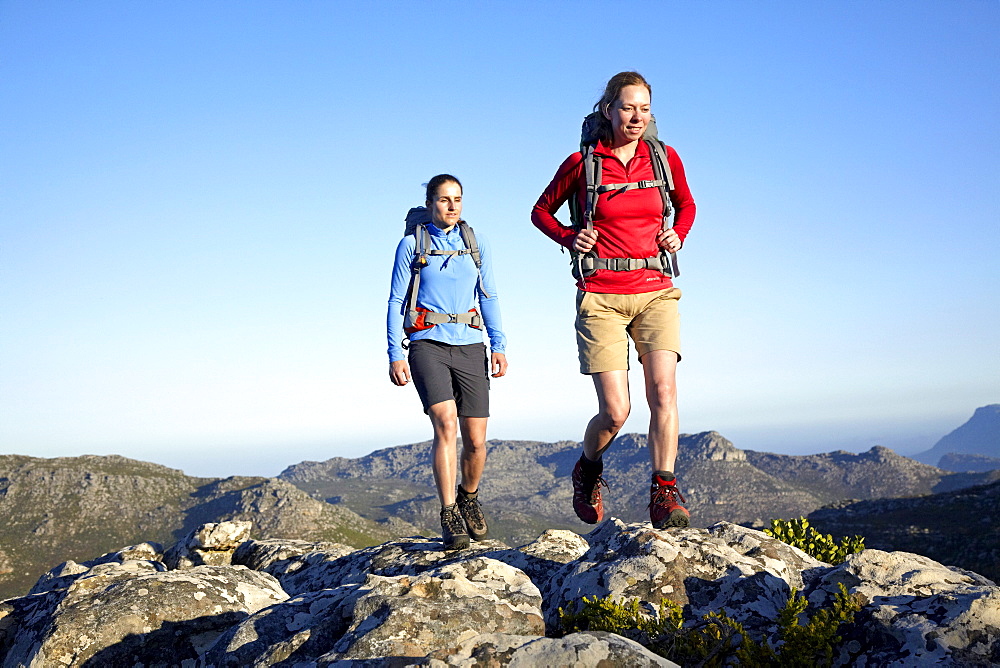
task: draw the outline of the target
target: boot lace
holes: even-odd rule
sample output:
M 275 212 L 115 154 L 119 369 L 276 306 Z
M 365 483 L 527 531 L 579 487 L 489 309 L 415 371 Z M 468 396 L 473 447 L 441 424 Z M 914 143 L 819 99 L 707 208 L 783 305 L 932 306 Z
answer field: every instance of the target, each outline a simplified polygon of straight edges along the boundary
M 686 500 L 679 490 L 673 485 L 656 485 L 656 489 L 652 492 L 650 503 L 646 506 L 650 509 L 653 505 L 664 506 L 671 506 L 678 505 L 676 499 L 679 498 L 682 503 L 686 503 Z
M 441 513 L 442 526 L 454 535 L 465 534 L 465 527 L 464 522 L 457 508 L 457 507 L 447 509 L 443 509 Z

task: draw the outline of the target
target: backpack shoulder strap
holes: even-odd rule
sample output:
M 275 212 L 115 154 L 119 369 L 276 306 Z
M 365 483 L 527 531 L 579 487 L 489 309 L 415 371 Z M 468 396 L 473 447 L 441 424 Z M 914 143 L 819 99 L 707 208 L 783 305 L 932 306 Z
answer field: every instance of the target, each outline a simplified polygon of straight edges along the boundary
M 478 270 L 481 266 L 482 262 L 478 245 L 473 228 L 464 221 L 458 222 L 460 234 L 467 249 L 469 250 Z
M 487 298 L 491 297 L 486 291 L 483 284 L 481 268 L 482 264 L 481 256 L 478 244 L 473 228 L 464 221 L 459 221 L 459 231 L 465 245 L 471 255 L 477 269 L 478 275 L 477 281 L 480 292 Z
M 411 315 L 416 313 L 417 302 L 420 280 L 420 271 L 427 263 L 426 255 L 430 242 L 429 234 L 426 228 L 426 223 L 415 224 L 413 232 L 415 239 L 415 245 L 413 258 L 411 262 L 411 276 L 404 305 L 404 325 L 408 326 Z
M 663 204 L 663 213 L 662 230 L 672 228 L 672 204 L 669 192 L 675 188 L 666 154 L 665 146 L 659 139 L 645 139 L 650 151 L 650 155 L 654 173 L 654 178 L 663 183 L 658 187 Z M 670 275 L 674 277 L 680 276 L 676 253 L 669 253 Z

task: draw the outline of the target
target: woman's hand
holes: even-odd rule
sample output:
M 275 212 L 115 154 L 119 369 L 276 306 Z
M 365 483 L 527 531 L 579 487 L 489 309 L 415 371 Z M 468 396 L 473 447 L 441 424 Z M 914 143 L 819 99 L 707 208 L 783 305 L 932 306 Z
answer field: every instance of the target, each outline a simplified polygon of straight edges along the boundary
M 390 362 L 389 374 L 391 382 L 395 385 L 400 386 L 405 386 L 411 380 L 408 364 L 406 360 L 399 360 Z
M 583 229 L 576 235 L 573 246 L 574 250 L 584 253 L 588 253 L 593 249 L 598 237 L 598 230 L 589 230 Z
M 503 376 L 507 373 L 508 364 L 504 353 L 492 352 L 491 355 L 491 369 L 493 378 L 498 378 Z
M 660 231 L 657 237 L 657 242 L 660 247 L 670 253 L 675 253 L 681 249 L 682 243 L 677 233 L 671 228 Z

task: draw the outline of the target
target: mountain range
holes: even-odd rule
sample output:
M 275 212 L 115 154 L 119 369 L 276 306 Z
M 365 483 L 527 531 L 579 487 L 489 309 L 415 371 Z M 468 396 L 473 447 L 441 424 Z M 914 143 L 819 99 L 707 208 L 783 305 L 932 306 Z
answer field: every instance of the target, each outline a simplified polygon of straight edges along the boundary
M 983 473 L 952 473 L 920 463 L 878 446 L 859 454 L 842 451 L 816 455 L 794 456 L 740 450 L 715 431 L 680 436 L 677 471 L 682 493 L 687 497 L 694 526 L 705 527 L 722 520 L 759 526 L 770 519 L 803 516 L 827 504 L 847 499 L 866 499 L 923 495 L 986 483 L 1000 477 L 1000 471 Z M 551 443 L 494 440 L 487 443 L 487 462 L 479 495 L 493 523 L 495 536 L 511 544 L 525 543 L 545 528 L 568 528 L 582 533 L 591 529 L 572 513 L 570 474 L 580 454 L 580 444 L 566 441 Z M 335 458 L 321 462 L 303 462 L 287 468 L 279 476 L 316 498 L 347 507 L 375 522 L 395 517 L 434 533 L 439 505 L 433 485 L 429 443 L 425 442 L 380 450 L 358 459 Z M 608 489 L 603 491 L 606 513 L 628 522 L 648 521 L 649 457 L 644 434 L 621 435 L 604 457 Z

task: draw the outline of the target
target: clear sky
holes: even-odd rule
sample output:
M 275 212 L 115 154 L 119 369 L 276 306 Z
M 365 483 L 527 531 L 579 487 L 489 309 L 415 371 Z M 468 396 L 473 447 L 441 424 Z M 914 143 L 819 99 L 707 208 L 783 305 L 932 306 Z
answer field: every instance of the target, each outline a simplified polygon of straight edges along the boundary
M 465 184 L 465 218 L 493 242 L 511 373 L 494 384 L 490 438 L 578 441 L 595 405 L 591 382 L 577 373 L 568 257 L 529 223 L 529 209 L 562 160 L 578 146 L 580 123 L 613 73 L 635 68 L 650 80 L 660 134 L 683 158 L 699 214 L 681 257 L 684 357 L 679 373 L 682 432 L 717 430 L 743 448 L 798 453 L 887 445 L 907 454 L 927 448 L 983 405 L 1000 401 L 1000 203 L 999 1 L 885 2 L 583 2 L 196 2 L 0 0 L 0 452 L 47 456 L 115 453 L 174 466 L 196 475 L 277 474 L 285 465 L 423 440 L 431 433 L 413 387 L 396 388 L 388 381 L 384 323 L 391 262 L 407 208 L 422 203 L 421 183 L 440 171 L 457 174 Z M 638 382 L 627 431 L 646 432 L 648 416 Z

